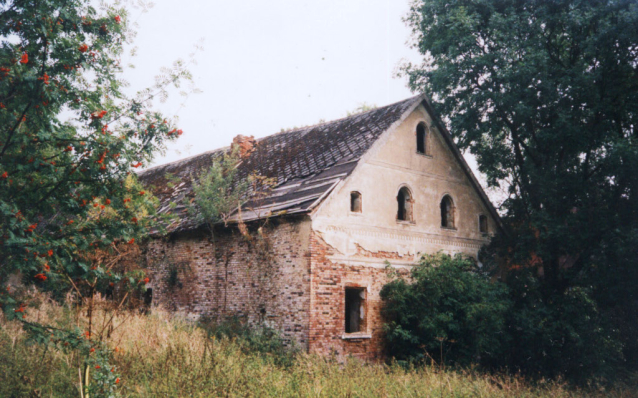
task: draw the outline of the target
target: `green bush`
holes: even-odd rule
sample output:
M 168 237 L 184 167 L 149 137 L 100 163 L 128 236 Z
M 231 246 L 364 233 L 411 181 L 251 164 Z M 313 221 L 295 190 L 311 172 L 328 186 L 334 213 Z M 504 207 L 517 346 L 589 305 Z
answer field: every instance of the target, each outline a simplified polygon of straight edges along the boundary
M 294 341 L 286 342 L 278 330 L 264 325 L 251 326 L 244 323 L 234 316 L 221 322 L 217 322 L 207 319 L 202 319 L 199 325 L 207 331 L 208 336 L 217 339 L 226 339 L 235 341 L 246 353 L 259 353 L 271 357 L 277 365 L 287 366 L 293 363 L 295 355 L 298 351 L 294 344 Z
M 453 257 L 440 253 L 433 255 L 423 255 L 419 265 L 412 270 L 409 279 L 398 278 L 385 285 L 380 293 L 384 304 L 382 312 L 387 321 L 385 328 L 388 353 L 399 360 L 418 361 L 429 359 L 446 364 L 494 363 L 503 353 L 508 341 L 506 330 L 506 316 L 511 306 L 506 286 L 499 282 L 491 282 L 488 276 L 480 271 L 472 259 L 458 255 Z
M 503 364 L 529 375 L 540 375 L 554 378 L 561 376 L 573 382 L 586 382 L 595 379 L 614 379 L 622 358 L 622 349 L 617 330 L 610 326 L 610 322 L 599 310 L 590 290 L 582 287 L 574 287 L 567 289 L 562 293 L 547 294 L 543 289 L 538 277 L 529 269 L 510 273 L 507 283 L 510 287 L 511 297 L 514 304 L 508 316 L 509 332 L 512 336 L 507 363 L 503 357 Z

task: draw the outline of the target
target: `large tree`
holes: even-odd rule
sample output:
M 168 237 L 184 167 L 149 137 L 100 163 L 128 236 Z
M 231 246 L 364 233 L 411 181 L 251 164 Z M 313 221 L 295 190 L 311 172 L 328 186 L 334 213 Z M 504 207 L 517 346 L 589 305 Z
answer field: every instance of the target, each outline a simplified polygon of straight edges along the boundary
M 417 0 L 406 20 L 413 31 L 414 46 L 425 56 L 422 64 L 406 64 L 403 69 L 413 90 L 428 92 L 459 146 L 475 155 L 481 172 L 485 173 L 489 185 L 508 187 L 509 194 L 501 209 L 510 233 L 496 238 L 493 247 L 512 269 L 534 269 L 528 276 L 538 279 L 540 300 L 548 304 L 582 286 L 595 297 L 598 304 L 616 316 L 617 325 L 635 328 L 635 319 L 624 317 L 637 309 L 635 290 L 638 269 L 638 153 L 636 128 L 638 120 L 638 3 L 634 0 Z M 527 288 L 530 284 L 522 283 L 518 286 Z
M 11 287 L 3 284 L 10 275 L 21 275 L 25 281 L 45 289 L 71 289 L 78 295 L 92 300 L 94 293 L 124 281 L 123 276 L 104 261 L 104 254 L 120 245 L 131 245 L 146 233 L 148 216 L 154 207 L 149 195 L 137 185 L 133 171 L 149 162 L 166 141 L 176 139 L 181 133 L 170 121 L 151 109 L 153 98 L 165 96 L 167 86 L 189 77 L 182 63 L 165 72 L 155 87 L 129 99 L 123 91 L 124 83 L 121 79 L 123 48 L 131 36 L 127 11 L 116 3 L 95 8 L 90 0 L 0 0 L 0 282 L 3 286 L 0 303 L 8 316 L 23 316 L 29 310 L 14 297 Z M 76 332 L 55 331 L 53 341 L 82 348 L 87 355 L 94 346 L 91 342 L 93 331 L 90 324 L 83 341 Z M 105 373 L 95 379 L 114 384 L 115 377 L 102 367 Z M 130 285 L 143 284 L 143 276 L 125 278 Z M 54 330 L 27 323 L 33 331 L 50 333 Z M 95 355 L 88 356 L 87 365 L 106 358 Z

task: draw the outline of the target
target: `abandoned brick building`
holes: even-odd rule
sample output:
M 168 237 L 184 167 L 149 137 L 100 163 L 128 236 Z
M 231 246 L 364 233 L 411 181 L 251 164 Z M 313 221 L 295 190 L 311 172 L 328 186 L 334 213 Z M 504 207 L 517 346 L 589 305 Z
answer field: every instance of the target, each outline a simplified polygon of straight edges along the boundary
M 211 164 L 211 159 L 223 150 L 213 151 L 147 170 L 140 174 L 141 181 L 151 187 L 160 200 L 160 211 L 178 214 L 165 235 L 152 240 L 148 245 L 147 258 L 150 265 L 153 302 L 189 316 L 227 317 L 234 316 L 250 324 L 264 323 L 281 331 L 285 339 L 310 352 L 375 359 L 383 356 L 380 288 L 390 280 L 386 260 L 396 269 L 407 270 L 416 263 L 422 253 L 465 253 L 474 257 L 500 224 L 497 214 L 446 129 L 436 118 L 426 96 L 417 96 L 404 101 L 338 120 L 276 134 L 261 139 L 241 141 L 244 156 L 237 173 L 244 177 L 252 173 L 274 179 L 275 185 L 260 201 L 245 206 L 231 218 L 231 222 L 215 229 L 214 238 L 184 210 L 184 199 L 192 192 L 190 177 Z

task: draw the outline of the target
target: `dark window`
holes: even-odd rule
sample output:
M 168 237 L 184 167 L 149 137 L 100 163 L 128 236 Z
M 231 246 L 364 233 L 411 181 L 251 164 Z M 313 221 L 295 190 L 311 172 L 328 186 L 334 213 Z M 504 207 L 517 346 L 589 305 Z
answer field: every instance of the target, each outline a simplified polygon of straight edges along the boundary
M 147 288 L 145 292 L 143 298 L 145 307 L 146 306 L 151 306 L 152 302 L 153 294 L 152 288 Z
M 397 196 L 398 211 L 397 212 L 397 220 L 408 221 L 412 221 L 412 200 L 410 192 L 407 187 L 402 187 Z
M 441 226 L 447 228 L 455 228 L 454 217 L 455 208 L 452 199 L 448 194 L 442 200 L 440 204 L 441 216 Z
M 345 292 L 345 333 L 354 333 L 364 331 L 365 327 L 364 321 L 365 321 L 365 288 L 346 287 Z
M 351 204 L 350 208 L 351 212 L 362 212 L 362 198 L 360 193 L 358 192 L 351 192 L 351 196 L 350 197 L 351 201 L 350 204 Z
M 484 215 L 479 215 L 479 229 L 481 233 L 487 233 L 488 231 L 488 221 L 486 216 Z
M 417 144 L 417 152 L 421 154 L 426 154 L 426 127 L 425 123 L 419 123 L 416 130 Z

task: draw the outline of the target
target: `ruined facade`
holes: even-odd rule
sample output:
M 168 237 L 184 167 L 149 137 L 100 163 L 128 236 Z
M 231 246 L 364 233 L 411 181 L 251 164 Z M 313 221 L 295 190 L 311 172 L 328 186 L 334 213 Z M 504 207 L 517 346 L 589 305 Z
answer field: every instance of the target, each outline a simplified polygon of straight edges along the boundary
M 169 228 L 170 234 L 153 240 L 149 245 L 148 257 L 152 272 L 153 302 L 190 316 L 226 317 L 232 315 L 251 324 L 264 323 L 280 330 L 285 339 L 310 352 L 343 357 L 349 355 L 365 359 L 380 359 L 383 355 L 380 290 L 389 280 L 388 261 L 394 270 L 405 273 L 417 262 L 421 254 L 441 252 L 475 255 L 500 225 L 498 216 L 442 124 L 435 118 L 427 98 L 420 96 L 344 119 L 274 135 L 249 143 L 239 170 L 240 179 L 254 172 L 277 181 L 274 189 L 258 202 L 248 202 L 232 219 L 250 229 L 242 234 L 236 223 L 216 228 L 214 237 L 191 219 L 180 204 L 190 193 L 190 175 L 208 165 L 215 151 L 149 170 L 141 174 L 142 181 L 152 186 L 162 203 L 160 211 L 177 213 L 178 218 Z M 166 185 L 167 174 L 180 183 Z

